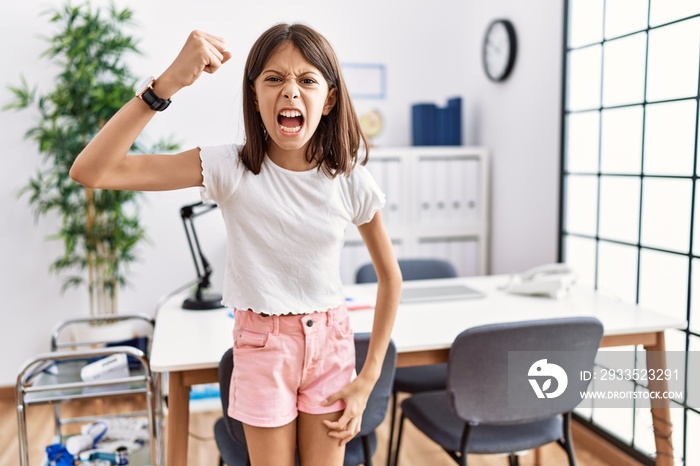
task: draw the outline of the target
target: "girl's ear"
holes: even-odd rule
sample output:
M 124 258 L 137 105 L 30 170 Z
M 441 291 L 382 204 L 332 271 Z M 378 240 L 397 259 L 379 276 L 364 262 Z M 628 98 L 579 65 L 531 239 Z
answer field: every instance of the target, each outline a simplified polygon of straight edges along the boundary
M 337 88 L 332 88 L 331 90 L 330 88 L 323 110 L 323 115 L 328 115 L 331 111 L 335 105 L 337 101 Z

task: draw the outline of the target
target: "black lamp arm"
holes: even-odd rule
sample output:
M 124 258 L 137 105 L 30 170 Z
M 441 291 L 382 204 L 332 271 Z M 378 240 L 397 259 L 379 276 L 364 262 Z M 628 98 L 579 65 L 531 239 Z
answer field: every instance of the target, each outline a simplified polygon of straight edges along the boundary
M 200 245 L 194 224 L 194 218 L 217 208 L 217 204 L 207 203 L 199 202 L 184 206 L 180 209 L 180 213 L 185 231 L 189 247 L 193 260 L 197 277 L 197 285 L 195 293 L 195 301 L 200 302 L 205 301 L 203 293 L 210 285 L 210 278 L 212 271 L 210 264 L 204 255 Z M 214 298 L 215 307 L 218 307 L 217 298 Z

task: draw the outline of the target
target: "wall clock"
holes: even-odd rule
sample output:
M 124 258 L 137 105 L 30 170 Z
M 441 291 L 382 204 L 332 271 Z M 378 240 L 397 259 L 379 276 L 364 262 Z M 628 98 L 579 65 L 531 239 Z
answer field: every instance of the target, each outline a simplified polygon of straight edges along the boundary
M 489 79 L 495 82 L 500 82 L 505 80 L 511 73 L 515 63 L 517 52 L 517 40 L 514 26 L 509 20 L 501 19 L 497 19 L 490 23 L 485 34 L 482 46 L 482 60 L 485 72 Z

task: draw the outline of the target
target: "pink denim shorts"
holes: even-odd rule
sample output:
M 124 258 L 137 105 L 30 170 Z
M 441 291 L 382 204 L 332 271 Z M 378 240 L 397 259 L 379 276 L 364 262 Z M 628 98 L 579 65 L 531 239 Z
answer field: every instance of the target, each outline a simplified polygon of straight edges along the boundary
M 246 310 L 235 310 L 234 341 L 233 350 L 234 365 L 230 389 L 229 416 L 246 424 L 258 427 L 277 427 L 287 424 L 296 418 L 299 411 L 311 414 L 323 414 L 343 410 L 346 404 L 340 400 L 329 406 L 321 406 L 323 400 L 345 387 L 353 378 L 355 371 L 355 352 L 353 331 L 350 326 L 347 308 L 343 305 L 328 311 L 301 315 L 265 316 Z

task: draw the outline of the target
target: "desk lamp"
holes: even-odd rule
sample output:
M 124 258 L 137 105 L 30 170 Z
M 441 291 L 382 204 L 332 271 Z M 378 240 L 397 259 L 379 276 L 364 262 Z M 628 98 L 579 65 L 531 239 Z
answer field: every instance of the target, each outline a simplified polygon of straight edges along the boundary
M 216 293 L 206 292 L 210 285 L 210 277 L 212 270 L 209 263 L 205 257 L 200 246 L 194 225 L 194 218 L 217 208 L 217 204 L 198 202 L 193 204 L 187 205 L 180 209 L 180 213 L 185 230 L 189 246 L 195 266 L 197 277 L 197 285 L 194 296 L 187 298 L 182 305 L 184 309 L 193 310 L 206 310 L 217 309 L 223 307 L 221 303 L 222 298 L 221 294 Z

